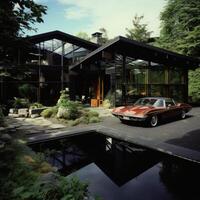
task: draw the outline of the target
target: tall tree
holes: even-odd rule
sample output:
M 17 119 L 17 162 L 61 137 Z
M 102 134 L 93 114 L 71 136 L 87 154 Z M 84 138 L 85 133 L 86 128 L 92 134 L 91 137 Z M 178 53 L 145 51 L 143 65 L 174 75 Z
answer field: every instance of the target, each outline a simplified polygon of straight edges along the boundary
M 161 47 L 181 53 L 187 55 L 198 57 L 200 57 L 200 0 L 168 0 L 163 12 L 161 14 L 161 28 L 160 37 L 157 44 Z M 193 101 L 198 101 L 200 104 L 200 69 L 196 69 L 195 71 L 189 71 L 189 96 L 191 96 Z
M 83 32 L 81 31 L 77 33 L 76 36 L 85 40 L 90 41 L 91 38 L 89 36 L 86 32 Z
M 200 56 L 200 4 L 200 0 L 168 0 L 163 12 L 161 14 L 161 30 L 160 34 L 159 45 L 162 47 L 182 53 L 188 55 L 196 56 Z
M 1 0 L 0 3 L 0 25 L 1 29 L 0 34 L 0 60 L 1 60 L 6 56 L 8 56 L 9 52 L 13 49 L 19 36 L 23 34 L 25 30 L 34 30 L 31 26 L 35 23 L 39 23 L 43 22 L 42 15 L 47 13 L 46 12 L 47 7 L 36 3 L 32 0 Z
M 102 34 L 101 44 L 102 43 L 103 44 L 109 41 L 108 34 L 108 33 L 107 29 L 102 27 L 103 28 L 99 28 L 99 30 Z
M 131 28 L 126 28 L 127 33 L 126 36 L 127 37 L 130 39 L 132 39 L 142 42 L 147 42 L 150 37 L 152 33 L 151 31 L 148 31 L 147 26 L 147 24 L 142 23 L 142 21 L 144 17 L 143 15 L 141 16 L 139 16 L 136 14 L 133 19 L 132 22 L 133 27 Z

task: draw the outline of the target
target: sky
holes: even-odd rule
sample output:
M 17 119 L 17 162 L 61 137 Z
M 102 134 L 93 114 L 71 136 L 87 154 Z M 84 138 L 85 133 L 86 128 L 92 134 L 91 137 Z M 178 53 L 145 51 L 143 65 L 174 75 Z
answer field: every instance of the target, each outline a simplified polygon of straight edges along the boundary
M 70 34 L 75 35 L 80 32 L 86 32 L 89 36 L 93 33 L 99 30 L 99 28 L 106 28 L 109 38 L 115 37 L 119 35 L 125 36 L 126 32 L 126 28 L 132 28 L 132 19 L 136 14 L 140 16 L 144 15 L 143 23 L 147 24 L 148 30 L 153 31 L 152 36 L 159 36 L 160 19 L 159 19 L 160 13 L 163 9 L 166 3 L 166 0 L 33 0 L 37 3 L 45 5 L 48 7 L 47 14 L 43 17 L 44 23 L 40 24 L 36 24 L 34 27 L 38 29 L 36 33 L 32 31 L 27 33 L 27 35 L 32 35 L 46 32 L 55 30 L 59 30 Z

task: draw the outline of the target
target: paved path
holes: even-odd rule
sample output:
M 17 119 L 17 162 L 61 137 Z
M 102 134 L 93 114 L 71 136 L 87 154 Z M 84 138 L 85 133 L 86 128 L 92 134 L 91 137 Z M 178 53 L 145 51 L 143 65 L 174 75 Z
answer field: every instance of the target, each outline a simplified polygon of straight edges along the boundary
M 148 148 L 153 149 L 160 151 L 190 160 L 196 161 L 200 163 L 200 108 L 195 108 L 189 113 L 190 115 L 185 119 L 166 123 L 154 128 L 150 128 L 136 125 L 128 125 L 122 124 L 117 118 L 109 116 L 104 118 L 103 122 L 97 124 L 93 124 L 86 126 L 82 126 L 67 128 L 63 125 L 55 124 L 50 123 L 48 120 L 40 119 L 34 120 L 34 126 L 32 121 L 25 120 L 20 126 L 21 129 L 31 130 L 28 135 L 27 140 L 31 143 L 39 141 L 45 141 L 50 139 L 61 138 L 74 135 L 95 132 L 103 134 L 120 139 L 142 145 Z M 16 119 L 13 119 L 16 124 L 17 125 Z M 37 125 L 36 121 L 39 123 Z M 37 133 L 37 128 L 39 130 Z

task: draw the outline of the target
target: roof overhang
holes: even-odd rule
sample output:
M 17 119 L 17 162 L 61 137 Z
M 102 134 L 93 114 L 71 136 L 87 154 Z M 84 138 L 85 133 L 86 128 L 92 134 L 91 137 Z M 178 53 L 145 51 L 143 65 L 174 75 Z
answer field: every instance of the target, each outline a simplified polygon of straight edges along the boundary
M 76 45 L 77 46 L 82 47 L 89 50 L 93 50 L 97 49 L 100 45 L 86 40 L 80 38 L 60 31 L 55 30 L 57 31 L 53 31 L 36 35 L 32 36 L 29 36 L 25 38 L 27 40 L 33 44 L 36 44 L 50 40 L 55 39 L 61 40 L 61 41 Z
M 200 67 L 200 60 L 196 58 L 191 57 L 182 55 L 174 52 L 163 49 L 133 40 L 120 36 L 119 36 L 102 46 L 92 52 L 85 57 L 82 61 L 75 65 L 70 68 L 72 70 L 78 70 L 80 67 L 82 65 L 94 62 L 95 61 L 102 58 L 102 52 L 108 52 L 122 55 L 138 59 L 155 62 L 161 64 L 174 67 L 186 67 L 189 69 L 194 69 L 198 67 Z

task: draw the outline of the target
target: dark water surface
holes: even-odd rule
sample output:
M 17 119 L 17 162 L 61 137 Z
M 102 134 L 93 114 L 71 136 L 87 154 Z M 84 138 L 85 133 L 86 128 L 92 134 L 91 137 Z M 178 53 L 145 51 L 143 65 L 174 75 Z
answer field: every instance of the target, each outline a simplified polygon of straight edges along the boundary
M 83 136 L 79 136 L 65 140 L 59 141 L 54 141 L 43 144 L 32 146 L 33 150 L 38 151 L 45 152 L 47 161 L 58 168 L 61 174 L 65 175 L 67 177 L 77 177 L 81 180 L 89 183 L 89 192 L 94 196 L 98 196 L 106 200 L 177 200 L 181 199 L 198 200 L 200 199 L 200 191 L 199 187 L 200 177 L 200 166 L 180 160 L 168 157 L 152 150 L 142 148 L 142 147 L 101 135 L 89 134 Z

